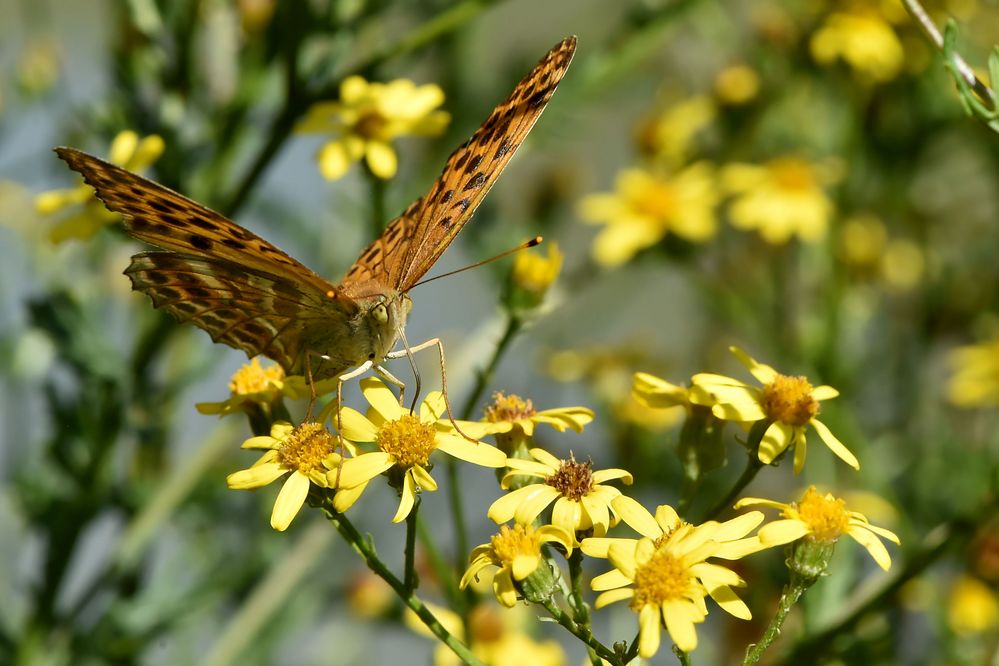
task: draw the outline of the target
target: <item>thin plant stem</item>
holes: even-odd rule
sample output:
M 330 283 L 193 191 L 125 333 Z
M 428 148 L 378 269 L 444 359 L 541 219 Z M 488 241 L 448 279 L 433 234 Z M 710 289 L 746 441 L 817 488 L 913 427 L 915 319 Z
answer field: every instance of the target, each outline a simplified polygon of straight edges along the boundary
M 571 633 L 582 641 L 602 658 L 614 664 L 619 665 L 623 664 L 621 656 L 611 649 L 604 645 L 594 637 L 588 628 L 577 623 L 553 601 L 549 599 L 542 604 L 552 618 Z
M 443 556 L 427 526 L 426 521 L 422 515 L 416 519 L 417 537 L 423 549 L 426 553 L 431 567 L 437 580 L 444 586 L 445 593 L 452 606 L 459 607 L 463 602 L 453 570 Z
M 582 564 L 583 554 L 581 550 L 575 549 L 568 559 L 571 586 L 571 590 L 568 598 L 575 622 L 587 632 L 591 632 L 589 609 L 583 598 L 582 591 Z M 594 666 L 600 666 L 600 658 L 593 648 L 588 646 L 587 648 L 589 659 Z
M 372 238 L 378 238 L 384 230 L 386 222 L 386 207 L 385 203 L 386 195 L 386 181 L 374 174 L 369 167 L 365 164 L 364 171 L 370 185 L 371 210 L 370 211 L 370 225 Z
M 674 644 L 672 650 L 682 666 L 690 666 L 691 662 L 690 657 L 688 653 L 680 649 Z
M 776 613 L 769 623 L 763 635 L 758 643 L 749 646 L 742 666 L 750 666 L 757 663 L 765 651 L 780 634 L 783 625 L 791 609 L 804 591 L 805 587 L 800 584 L 789 584 L 784 587 L 781 595 Z
M 407 588 L 406 584 L 392 573 L 378 556 L 372 543 L 361 535 L 346 517 L 336 512 L 332 505 L 331 495 L 325 495 L 322 499 L 320 506 L 327 518 L 350 545 L 363 559 L 372 572 L 384 580 L 439 640 L 449 647 L 465 664 L 484 666 L 484 662 L 477 658 L 465 644 L 450 633 L 426 606 L 420 598 Z
M 418 515 L 421 502 L 421 498 L 417 494 L 412 508 L 406 519 L 406 528 L 407 526 L 405 553 L 404 584 L 407 594 L 411 594 L 416 590 L 418 583 L 415 567 L 415 551 L 417 528 Z
M 705 515 L 702 522 L 714 519 L 732 505 L 733 501 L 745 487 L 749 485 L 761 469 L 765 466 L 759 459 L 754 447 L 747 454 L 747 465 L 743 472 L 732 487 L 721 500 L 718 501 Z

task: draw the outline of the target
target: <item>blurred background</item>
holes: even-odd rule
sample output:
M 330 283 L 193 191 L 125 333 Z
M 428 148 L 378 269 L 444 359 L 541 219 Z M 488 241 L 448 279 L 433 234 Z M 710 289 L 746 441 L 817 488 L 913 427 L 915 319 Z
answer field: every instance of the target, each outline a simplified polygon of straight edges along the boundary
M 519 285 L 508 260 L 416 289 L 407 334 L 411 344 L 439 335 L 446 345 L 451 398 L 480 416 L 493 391 L 513 392 L 542 409 L 584 404 L 597 414 L 582 435 L 539 429 L 538 442 L 552 452 L 634 472 L 632 495 L 649 507 L 680 500 L 685 472 L 676 451 L 684 410 L 649 410 L 629 396 L 633 372 L 645 371 L 682 385 L 696 372 L 719 372 L 751 380 L 727 350 L 734 344 L 779 370 L 838 388 L 842 396 L 823 405 L 823 420 L 862 461 L 856 474 L 814 439 L 801 476 L 785 464 L 764 470 L 744 494 L 790 502 L 810 482 L 832 491 L 903 540 L 886 575 L 854 544 L 841 543 L 832 574 L 809 592 L 769 656 L 771 663 L 995 663 L 999 646 L 999 522 L 996 515 L 999 383 L 999 136 L 966 112 L 941 56 L 897 2 L 688 0 L 427 2 L 226 0 L 0 2 L 0 664 L 292 664 L 432 663 L 435 644 L 401 621 L 401 608 L 316 512 L 305 511 L 285 534 L 267 526 L 276 490 L 229 492 L 224 476 L 253 462 L 238 446 L 251 432 L 244 420 L 199 414 L 194 404 L 222 400 L 245 356 L 154 310 L 121 273 L 140 246 L 86 196 L 51 147 L 66 144 L 106 157 L 115 145 L 125 164 L 226 214 L 333 280 L 342 275 L 383 224 L 428 189 L 446 158 L 549 48 L 570 33 L 580 37 L 575 61 L 527 142 L 432 275 L 485 259 L 539 233 L 563 258 L 558 280 L 536 286 L 538 300 L 512 309 L 510 295 Z M 316 103 L 336 101 L 345 76 L 385 82 L 400 78 L 441 87 L 450 121 L 425 134 L 393 139 L 399 165 L 388 178 L 359 162 L 340 172 L 321 159 L 342 134 L 301 125 Z M 780 551 L 738 562 L 754 622 L 711 614 L 694 662 L 731 663 L 760 634 L 786 578 Z M 938 25 L 957 19 L 957 50 L 981 75 L 999 34 L 999 4 L 983 0 L 929 0 L 925 6 Z M 582 663 L 584 652 L 564 631 L 517 613 L 483 614 L 482 631 L 531 633 L 533 648 L 493 663 Z M 400 563 L 404 528 L 389 524 L 397 499 L 382 487 L 349 513 L 392 565 Z M 467 466 L 461 476 L 472 546 L 496 531 L 484 513 L 496 496 L 493 471 Z M 745 457 L 730 430 L 725 450 L 690 499 L 694 514 L 719 498 L 741 472 Z M 624 607 L 598 612 L 595 631 L 608 644 L 635 636 L 634 614 Z M 453 547 L 444 492 L 425 494 L 423 508 L 444 553 Z M 514 315 L 521 326 L 480 393 L 472 390 Z M 437 362 L 431 352 L 420 359 L 425 390 L 437 388 Z M 429 570 L 422 581 L 427 599 L 441 601 Z M 404 380 L 412 374 L 403 360 L 391 367 Z M 654 663 L 674 663 L 664 648 Z M 346 402 L 361 404 L 354 384 Z

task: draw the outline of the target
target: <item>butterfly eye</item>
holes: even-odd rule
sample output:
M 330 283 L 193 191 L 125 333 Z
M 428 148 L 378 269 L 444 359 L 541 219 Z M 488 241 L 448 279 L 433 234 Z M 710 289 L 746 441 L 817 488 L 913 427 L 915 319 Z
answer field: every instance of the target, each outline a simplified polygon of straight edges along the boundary
M 388 319 L 388 312 L 384 303 L 378 303 L 371 311 L 371 315 L 378 323 L 383 324 L 387 323 Z

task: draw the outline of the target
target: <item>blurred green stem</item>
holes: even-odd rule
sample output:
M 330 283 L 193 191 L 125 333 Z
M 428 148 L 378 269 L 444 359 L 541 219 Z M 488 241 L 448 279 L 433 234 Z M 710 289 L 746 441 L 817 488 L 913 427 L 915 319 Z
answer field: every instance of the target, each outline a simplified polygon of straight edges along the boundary
M 582 595 L 582 581 L 583 575 L 582 568 L 583 552 L 577 548 L 568 559 L 571 585 L 571 592 L 568 598 L 575 622 L 584 630 L 592 635 L 590 623 L 589 609 Z M 600 657 L 592 647 L 588 645 L 587 650 L 589 659 L 594 666 L 601 666 Z
M 386 208 L 385 204 L 386 194 L 386 181 L 374 174 L 365 162 L 363 170 L 369 182 L 371 203 L 370 217 L 371 237 L 376 238 L 380 237 L 386 226 Z
M 617 666 L 623 666 L 622 656 L 608 648 L 595 638 L 588 628 L 577 623 L 553 601 L 549 599 L 541 604 L 558 623 L 583 642 L 600 657 Z
M 416 544 L 417 524 L 421 499 L 419 495 L 416 495 L 413 507 L 406 519 L 406 525 L 407 529 L 406 536 L 405 555 L 404 584 L 407 595 L 411 594 L 416 590 L 418 583 L 415 566 L 415 550 Z
M 744 488 L 749 485 L 758 473 L 765 465 L 760 461 L 755 446 L 747 454 L 747 463 L 746 467 L 729 492 L 706 513 L 701 522 L 714 519 L 730 507 L 735 499 Z
M 775 615 L 771 620 L 759 642 L 749 646 L 742 666 L 750 666 L 757 663 L 765 651 L 779 635 L 784 622 L 792 607 L 798 600 L 806 588 L 800 584 L 788 584 L 783 589 Z
M 484 663 L 473 654 L 466 645 L 450 634 L 425 605 L 420 598 L 407 589 L 406 584 L 394 575 L 379 558 L 370 539 L 362 536 L 345 516 L 336 512 L 332 504 L 332 496 L 326 493 L 321 503 L 321 507 L 327 518 L 336 528 L 344 538 L 361 557 L 372 571 L 386 582 L 437 638 L 450 648 L 465 664 L 484 666 Z

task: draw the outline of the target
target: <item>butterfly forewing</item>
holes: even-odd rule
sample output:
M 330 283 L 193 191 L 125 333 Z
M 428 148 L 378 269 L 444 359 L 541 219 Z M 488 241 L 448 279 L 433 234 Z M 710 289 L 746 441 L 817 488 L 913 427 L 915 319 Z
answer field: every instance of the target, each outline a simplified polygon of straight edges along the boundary
M 390 224 L 382 235 L 363 252 L 344 280 L 374 278 L 400 291 L 408 291 L 434 264 L 467 222 L 540 116 L 570 64 L 576 45 L 576 37 L 569 37 L 551 49 L 514 89 L 508 98 L 496 107 L 478 130 L 448 158 L 442 172 L 425 197 L 418 200 Z
M 308 350 L 304 346 L 322 336 L 332 339 L 344 334 L 347 319 L 357 311 L 357 305 L 333 285 L 258 236 L 204 206 L 147 179 L 75 149 L 57 147 L 56 152 L 91 185 L 108 208 L 123 215 L 125 227 L 130 235 L 168 251 L 136 254 L 126 272 L 136 289 L 150 296 L 155 306 L 164 309 L 182 322 L 191 322 L 209 333 L 212 339 L 245 351 L 251 357 L 262 353 L 280 363 L 288 372 L 301 373 Z

